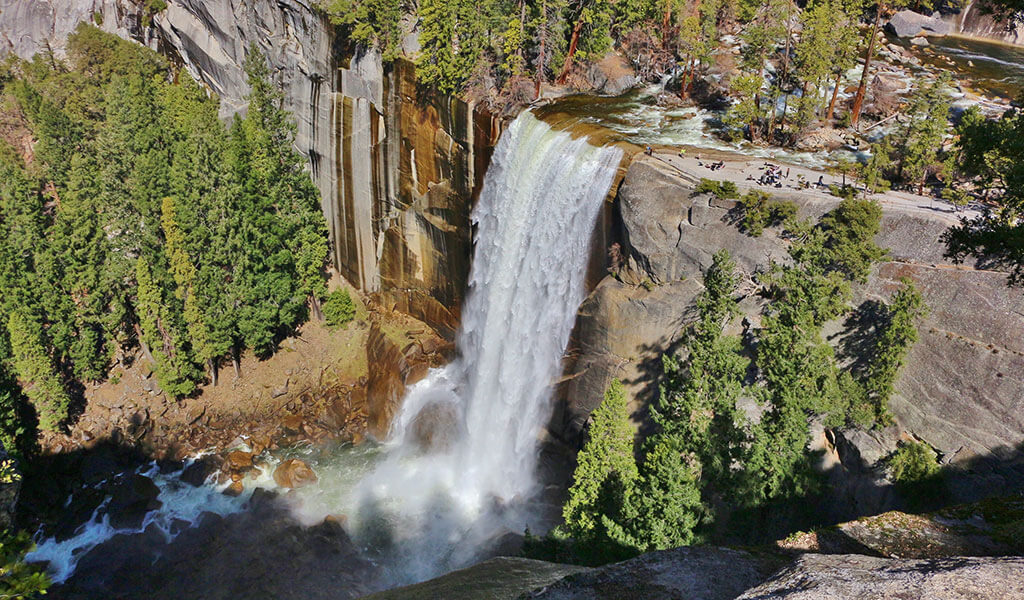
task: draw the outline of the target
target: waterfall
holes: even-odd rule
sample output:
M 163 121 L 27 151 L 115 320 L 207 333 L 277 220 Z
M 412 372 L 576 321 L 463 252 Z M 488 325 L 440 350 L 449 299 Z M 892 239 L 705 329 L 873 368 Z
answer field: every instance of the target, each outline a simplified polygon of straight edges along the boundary
M 476 228 L 474 254 L 460 331 L 457 335 L 458 358 L 409 389 L 386 444 L 387 457 L 355 487 L 358 509 L 352 519 L 356 538 L 369 545 L 390 547 L 396 577 L 409 581 L 423 579 L 470 562 L 479 548 L 504 532 L 521 532 L 530 519 L 528 501 L 534 493 L 538 442 L 551 411 L 552 384 L 560 374 L 561 360 L 574 324 L 577 308 L 585 297 L 584 280 L 592 231 L 621 159 L 620 148 L 592 146 L 586 139 L 556 131 L 527 112 L 520 115 L 504 132 L 495 149 L 472 220 Z

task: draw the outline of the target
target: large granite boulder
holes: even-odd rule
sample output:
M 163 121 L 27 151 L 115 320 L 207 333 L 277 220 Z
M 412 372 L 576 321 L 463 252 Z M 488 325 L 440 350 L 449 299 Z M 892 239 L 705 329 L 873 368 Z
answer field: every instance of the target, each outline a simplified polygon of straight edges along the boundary
M 743 593 L 736 600 L 766 600 L 775 599 L 798 600 L 872 600 L 882 598 L 926 598 L 930 600 L 1010 600 L 1024 597 L 1024 558 L 1000 558 L 956 557 L 936 559 L 890 559 L 857 555 L 827 555 L 809 554 L 800 557 L 766 582 Z
M 893 15 L 887 24 L 887 28 L 900 38 L 911 38 L 919 35 L 938 36 L 944 36 L 950 33 L 950 25 L 940 19 L 927 16 L 908 10 L 902 10 Z

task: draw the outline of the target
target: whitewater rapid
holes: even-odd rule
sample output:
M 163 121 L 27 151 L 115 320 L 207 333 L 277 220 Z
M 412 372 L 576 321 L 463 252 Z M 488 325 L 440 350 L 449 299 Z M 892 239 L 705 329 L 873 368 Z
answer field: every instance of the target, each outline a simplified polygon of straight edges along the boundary
M 584 282 L 593 230 L 623 154 L 617 146 L 598 147 L 554 129 L 527 111 L 513 121 L 497 143 L 472 220 L 476 228 L 473 260 L 457 343 L 458 358 L 409 389 L 387 442 L 386 458 L 357 485 L 356 536 L 362 525 L 376 541 L 384 527 L 408 579 L 422 579 L 459 566 L 502 531 L 522 532 L 530 517 L 523 508 L 535 491 L 538 442 L 551 413 L 553 383 L 560 374 L 561 360 L 585 292 Z

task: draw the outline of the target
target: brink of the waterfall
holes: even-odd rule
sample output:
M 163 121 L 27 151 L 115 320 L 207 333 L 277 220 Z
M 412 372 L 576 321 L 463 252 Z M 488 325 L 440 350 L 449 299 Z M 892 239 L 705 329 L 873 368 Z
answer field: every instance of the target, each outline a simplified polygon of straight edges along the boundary
M 498 142 L 472 219 L 477 228 L 469 288 L 457 339 L 458 357 L 447 367 L 438 369 L 409 390 L 389 435 L 386 458 L 357 485 L 353 526 L 357 539 L 386 544 L 384 554 L 399 580 L 420 580 L 463 565 L 475 559 L 480 548 L 503 533 L 521 532 L 531 519 L 529 500 L 534 495 L 538 441 L 550 413 L 552 390 L 579 306 L 585 296 L 584 282 L 592 231 L 623 154 L 617 147 L 600 147 L 558 131 L 526 112 L 513 121 Z

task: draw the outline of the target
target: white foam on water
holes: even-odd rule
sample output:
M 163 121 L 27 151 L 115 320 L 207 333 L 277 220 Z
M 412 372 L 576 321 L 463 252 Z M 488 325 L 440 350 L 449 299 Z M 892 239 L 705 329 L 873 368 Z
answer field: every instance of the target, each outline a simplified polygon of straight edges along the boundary
M 593 230 L 623 154 L 617 147 L 599 147 L 556 130 L 526 112 L 513 121 L 497 143 L 472 220 L 476 228 L 473 262 L 457 340 L 458 356 L 449 366 L 435 370 L 408 390 L 385 445 L 363 460 L 370 472 L 354 482 L 352 465 L 319 468 L 320 482 L 295 494 L 300 511 L 310 523 L 332 512 L 345 512 L 355 540 L 371 551 L 377 550 L 393 584 L 425 579 L 471 562 L 482 547 L 509 531 L 521 533 L 531 518 L 528 502 L 535 492 L 539 440 L 551 412 L 553 384 L 560 374 L 561 360 L 585 292 L 584 281 Z
M 36 541 L 36 549 L 25 557 L 28 562 L 48 562 L 47 572 L 55 583 L 62 583 L 73 574 L 79 560 L 92 549 L 119 534 L 141 533 L 154 524 L 163 533 L 168 541 L 183 529 L 195 523 L 204 511 L 225 515 L 242 510 L 253 488 L 238 497 L 228 497 L 221 492 L 229 484 L 217 485 L 210 483 L 195 487 L 180 480 L 181 470 L 163 474 L 154 462 L 138 468 L 135 472 L 151 479 L 159 490 L 160 507 L 146 514 L 139 528 L 116 528 L 111 525 L 106 510 L 111 498 L 105 499 L 94 511 L 88 521 L 78 527 L 73 536 L 59 541 L 54 537 L 39 537 Z M 185 467 L 189 466 L 194 459 L 185 462 Z

